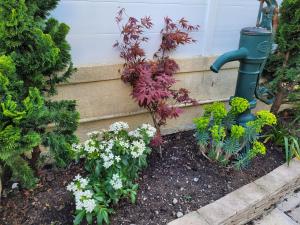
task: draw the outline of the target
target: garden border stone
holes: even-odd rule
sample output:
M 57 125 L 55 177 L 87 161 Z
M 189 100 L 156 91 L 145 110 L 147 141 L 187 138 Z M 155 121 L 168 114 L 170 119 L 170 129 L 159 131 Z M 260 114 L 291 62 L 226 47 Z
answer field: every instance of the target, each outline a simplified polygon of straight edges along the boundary
M 181 218 L 170 222 L 168 225 L 242 225 L 258 217 L 288 193 L 293 191 L 300 187 L 300 161 L 294 159 L 291 162 L 289 167 L 285 164 L 275 169 L 266 175 L 228 194 L 220 199 L 197 210 L 188 214 Z

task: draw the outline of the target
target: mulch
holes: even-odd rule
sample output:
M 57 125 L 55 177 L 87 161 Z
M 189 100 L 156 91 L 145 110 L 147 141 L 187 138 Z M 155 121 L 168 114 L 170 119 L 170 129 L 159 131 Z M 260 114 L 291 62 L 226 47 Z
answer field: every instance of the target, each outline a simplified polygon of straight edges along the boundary
M 246 184 L 251 182 L 268 173 L 285 162 L 282 150 L 268 143 L 268 153 L 263 157 L 259 157 L 254 160 L 249 167 L 241 171 L 237 171 L 231 168 L 224 168 L 215 163 L 210 162 L 199 153 L 193 130 L 164 136 L 163 154 L 162 158 L 154 151 L 149 158 L 149 166 L 140 174 L 138 195 L 136 204 L 132 204 L 127 200 L 120 201 L 118 205 L 114 206 L 115 214 L 111 216 L 111 225 L 162 225 L 174 219 L 180 214 L 184 214 L 197 209 L 216 200 Z M 66 185 L 79 173 L 84 174 L 81 164 L 73 164 L 68 169 L 60 170 L 50 167 L 42 169 L 40 173 L 41 179 L 38 186 L 35 190 L 16 190 L 12 191 L 9 187 L 5 190 L 0 207 L 0 225 L 67 225 L 72 224 L 75 207 L 71 194 L 67 192 Z

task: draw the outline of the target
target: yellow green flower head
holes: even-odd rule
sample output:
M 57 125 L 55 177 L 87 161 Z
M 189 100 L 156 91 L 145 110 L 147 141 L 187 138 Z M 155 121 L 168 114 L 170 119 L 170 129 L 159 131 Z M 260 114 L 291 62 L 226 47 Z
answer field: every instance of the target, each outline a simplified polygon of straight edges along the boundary
M 226 137 L 226 135 L 225 128 L 223 127 L 218 126 L 220 125 L 215 125 L 210 129 L 213 140 L 218 141 L 220 141 Z
M 248 127 L 252 127 L 255 128 L 255 129 L 257 133 L 261 133 L 262 131 L 262 126 L 260 122 L 261 121 L 255 120 L 254 121 L 250 121 L 246 123 L 247 128 Z
M 194 122 L 198 130 L 204 130 L 208 127 L 210 120 L 208 117 L 199 117 L 201 118 L 196 118 L 195 117 Z
M 238 139 L 243 136 L 245 132 L 245 128 L 239 125 L 233 125 L 231 128 L 231 137 Z
M 212 114 L 214 119 L 217 123 L 225 117 L 227 116 L 227 111 L 224 103 L 218 102 L 214 102 L 214 103 L 205 107 L 205 114 L 206 116 L 210 116 Z
M 231 111 L 232 113 L 236 114 L 240 114 L 246 111 L 250 106 L 249 102 L 245 99 L 240 97 L 235 97 L 230 101 Z
M 276 125 L 277 121 L 277 120 L 276 116 L 272 113 L 266 110 L 262 110 L 258 112 L 257 113 L 257 117 L 262 121 L 264 125 Z
M 265 155 L 266 153 L 266 148 L 264 144 L 258 141 L 256 141 L 253 143 L 252 152 L 252 153 L 256 155 L 258 154 Z

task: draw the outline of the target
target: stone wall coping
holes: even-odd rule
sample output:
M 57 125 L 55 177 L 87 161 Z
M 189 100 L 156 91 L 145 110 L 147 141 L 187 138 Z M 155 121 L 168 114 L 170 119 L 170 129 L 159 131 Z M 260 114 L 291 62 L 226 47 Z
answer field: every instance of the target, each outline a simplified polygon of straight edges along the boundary
M 77 84 L 91 82 L 104 81 L 120 79 L 120 69 L 122 69 L 122 64 L 97 64 L 95 65 L 90 65 L 79 67 L 78 66 L 77 70 L 67 83 L 61 84 L 62 85 Z M 180 70 L 178 74 L 183 74 L 193 72 L 206 71 L 210 70 L 210 67 L 217 57 L 218 56 L 199 56 L 197 57 L 187 58 L 183 58 L 175 59 L 178 64 L 179 64 Z M 222 69 L 230 69 L 237 68 L 239 64 L 238 62 L 231 62 L 224 65 Z

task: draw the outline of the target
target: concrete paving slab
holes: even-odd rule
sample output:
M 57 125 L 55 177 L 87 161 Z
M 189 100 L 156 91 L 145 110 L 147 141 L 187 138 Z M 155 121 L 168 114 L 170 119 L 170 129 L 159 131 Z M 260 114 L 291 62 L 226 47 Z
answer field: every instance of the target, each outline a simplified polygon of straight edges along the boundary
M 282 202 L 277 205 L 277 208 L 284 212 L 286 212 L 290 211 L 294 209 L 298 206 L 300 205 L 300 191 L 298 192 L 294 192 L 289 195 L 285 197 L 284 198 Z
M 299 225 L 288 216 L 284 213 L 278 209 L 273 209 L 269 214 L 265 216 L 261 219 L 257 221 L 254 222 L 254 225 Z
M 192 212 L 179 219 L 173 221 L 167 224 L 168 225 L 210 225 L 201 217 L 200 216 L 197 212 Z
M 300 224 L 300 204 L 298 207 L 294 209 L 290 212 L 287 213 L 287 215 L 289 215 L 293 220 L 299 224 Z

